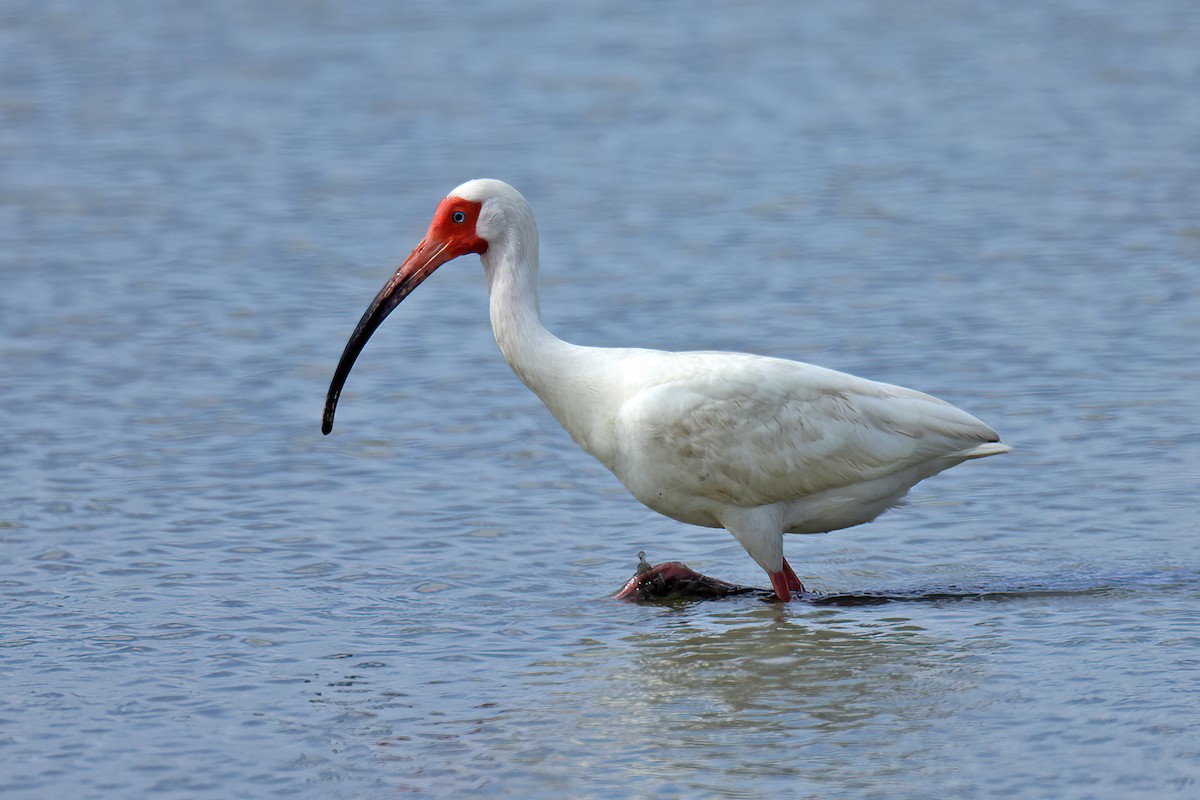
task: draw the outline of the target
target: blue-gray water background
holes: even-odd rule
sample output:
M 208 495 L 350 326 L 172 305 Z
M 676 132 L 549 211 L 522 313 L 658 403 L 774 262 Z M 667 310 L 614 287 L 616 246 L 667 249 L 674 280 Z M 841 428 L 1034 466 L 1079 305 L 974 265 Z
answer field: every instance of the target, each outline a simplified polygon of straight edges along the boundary
M 1191 1 L 658 3 L 28 2 L 5 0 L 0 9 L 0 792 L 5 798 L 458 796 L 469 789 L 506 797 L 1194 797 L 1200 794 L 1198 482 L 1200 478 L 1200 19 Z M 725 532 L 690 528 L 649 513 L 575 446 L 504 365 L 492 340 L 477 260 L 454 262 L 425 284 L 378 332 L 351 377 L 332 438 L 318 433 L 324 390 L 348 333 L 378 287 L 423 231 L 436 200 L 463 180 L 486 175 L 511 181 L 533 202 L 542 230 L 543 315 L 551 330 L 576 343 L 749 351 L 796 358 L 935 393 L 985 418 L 1015 447 L 1011 456 L 967 464 L 919 486 L 908 506 L 860 529 L 787 541 L 788 557 L 815 591 L 913 594 L 955 587 L 987 598 L 863 607 L 772 606 L 753 599 L 678 607 L 636 607 L 605 599 L 632 571 L 638 551 L 760 586 L 765 578 Z

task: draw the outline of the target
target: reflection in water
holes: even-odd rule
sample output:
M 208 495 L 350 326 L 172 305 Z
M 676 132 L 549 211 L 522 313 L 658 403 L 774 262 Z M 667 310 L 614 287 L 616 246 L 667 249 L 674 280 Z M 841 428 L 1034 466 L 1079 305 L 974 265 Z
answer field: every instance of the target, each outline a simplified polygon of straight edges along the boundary
M 710 617 L 681 610 L 677 619 L 650 632 L 627 635 L 628 654 L 607 665 L 613 671 L 604 703 L 609 713 L 587 723 L 599 738 L 619 737 L 631 751 L 655 754 L 630 770 L 636 774 L 691 776 L 698 788 L 717 774 L 803 776 L 814 785 L 849 786 L 855 772 L 844 745 L 863 738 L 908 739 L 953 711 L 955 696 L 945 670 L 959 655 L 903 616 L 853 618 L 828 608 L 801 614 L 773 605 L 747 611 L 744 606 Z M 904 715 L 904 708 L 922 709 L 918 715 Z M 961 672 L 953 679 L 961 686 Z
M 863 709 L 882 707 L 871 700 L 882 694 L 893 694 L 909 683 L 912 671 L 935 651 L 934 642 L 903 618 L 889 618 L 888 622 L 868 627 L 860 623 L 843 628 L 845 621 L 834 612 L 821 611 L 801 618 L 790 617 L 784 609 L 769 606 L 750 614 L 729 614 L 650 633 L 630 635 L 633 665 L 622 674 L 629 690 L 613 702 L 627 707 L 621 716 L 628 721 L 641 718 L 652 726 L 665 722 L 655 710 L 681 702 L 690 726 L 704 727 L 706 721 L 727 726 L 726 712 L 736 712 L 740 719 L 768 725 L 783 711 L 794 725 L 798 711 L 816 726 L 849 724 L 872 713 Z

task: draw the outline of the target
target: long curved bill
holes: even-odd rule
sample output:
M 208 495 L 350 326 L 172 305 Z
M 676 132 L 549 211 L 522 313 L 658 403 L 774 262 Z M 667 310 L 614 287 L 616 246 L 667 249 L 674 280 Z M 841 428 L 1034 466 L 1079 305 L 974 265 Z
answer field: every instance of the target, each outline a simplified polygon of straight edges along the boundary
M 402 300 L 441 265 L 463 253 L 456 252 L 449 241 L 439 241 L 426 236 L 409 255 L 376 295 L 362 316 L 345 347 L 330 384 L 325 403 L 322 422 L 322 433 L 327 435 L 331 432 L 337 404 L 344 384 L 357 358 L 373 333 Z

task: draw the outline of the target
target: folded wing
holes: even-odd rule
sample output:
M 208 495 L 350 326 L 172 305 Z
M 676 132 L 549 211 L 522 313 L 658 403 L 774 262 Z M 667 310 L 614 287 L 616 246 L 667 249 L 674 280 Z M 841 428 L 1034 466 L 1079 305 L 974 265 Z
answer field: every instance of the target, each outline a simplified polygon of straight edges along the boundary
M 932 459 L 965 459 L 986 443 L 999 441 L 995 432 L 975 417 L 930 395 L 802 363 L 739 354 L 685 353 L 678 356 L 658 381 L 634 394 L 619 410 L 617 423 L 632 446 L 646 449 L 647 460 L 675 473 L 676 488 L 740 506 L 755 506 L 801 498 L 815 493 L 872 480 Z

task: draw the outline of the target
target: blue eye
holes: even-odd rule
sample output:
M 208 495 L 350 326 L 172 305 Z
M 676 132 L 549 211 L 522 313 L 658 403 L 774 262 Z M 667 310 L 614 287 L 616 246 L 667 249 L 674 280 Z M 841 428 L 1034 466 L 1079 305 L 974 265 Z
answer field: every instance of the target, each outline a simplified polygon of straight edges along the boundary
M 466 218 L 464 213 L 460 211 L 455 211 L 452 215 L 452 220 L 456 223 L 460 223 L 464 222 Z

